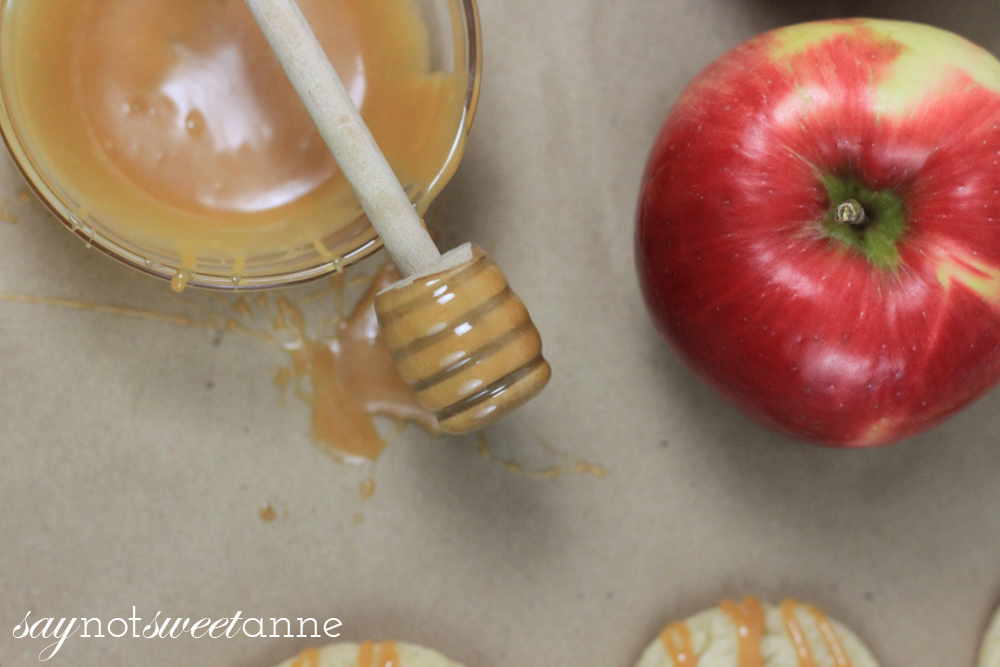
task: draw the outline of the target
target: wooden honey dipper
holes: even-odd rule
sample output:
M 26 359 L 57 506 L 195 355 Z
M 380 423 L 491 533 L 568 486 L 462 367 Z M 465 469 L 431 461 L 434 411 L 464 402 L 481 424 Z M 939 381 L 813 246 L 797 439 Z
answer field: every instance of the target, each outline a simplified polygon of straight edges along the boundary
M 404 278 L 376 296 L 375 307 L 384 338 L 405 381 L 413 388 L 418 402 L 436 416 L 443 431 L 458 434 L 480 429 L 530 399 L 546 385 L 552 372 L 541 354 L 541 339 L 523 303 L 510 289 L 504 274 L 477 246 L 467 243 L 443 255 L 437 249 L 294 0 L 245 0 L 369 219 Z

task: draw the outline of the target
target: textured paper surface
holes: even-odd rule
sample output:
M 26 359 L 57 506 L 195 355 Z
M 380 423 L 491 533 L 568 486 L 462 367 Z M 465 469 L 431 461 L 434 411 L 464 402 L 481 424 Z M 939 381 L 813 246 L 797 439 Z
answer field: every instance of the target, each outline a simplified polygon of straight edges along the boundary
M 639 296 L 632 262 L 632 225 L 639 178 L 649 146 L 667 110 L 687 81 L 723 51 L 767 28 L 810 18 L 857 14 L 922 20 L 957 32 L 1000 54 L 1000 18 L 994 2 L 805 2 L 766 0 L 554 0 L 540 3 L 481 0 L 485 61 L 481 104 L 463 165 L 427 217 L 446 248 L 473 239 L 503 266 L 542 332 L 555 377 L 542 397 L 486 434 L 498 454 L 537 468 L 565 463 L 550 448 L 605 467 L 606 478 L 571 473 L 547 480 L 521 476 L 481 457 L 476 437 L 434 439 L 411 427 L 395 440 L 372 470 L 336 464 L 310 442 L 308 407 L 271 381 L 288 359 L 278 346 L 238 333 L 53 305 L 0 302 L 0 666 L 32 665 L 47 641 L 14 639 L 11 631 L 29 609 L 37 616 L 75 617 L 176 616 L 338 617 L 346 639 L 395 638 L 430 645 L 470 667 L 548 665 L 629 667 L 663 624 L 713 605 L 723 596 L 796 597 L 818 605 L 864 638 L 885 666 L 971 665 L 989 613 L 1000 598 L 1000 394 L 993 392 L 944 426 L 897 446 L 861 452 L 830 451 L 798 444 L 753 425 L 690 375 L 656 337 Z M 0 159 L 0 293 L 109 304 L 208 321 L 232 314 L 232 298 L 190 291 L 177 298 L 167 285 L 128 270 L 84 247 L 29 198 L 8 159 Z M 148 640 L 71 638 L 50 664 L 270 667 L 312 643 L 306 639 Z M 366 501 L 359 489 L 370 476 L 376 492 Z M 273 522 L 260 518 L 267 503 L 275 509 Z M 314 286 L 291 293 L 302 300 Z

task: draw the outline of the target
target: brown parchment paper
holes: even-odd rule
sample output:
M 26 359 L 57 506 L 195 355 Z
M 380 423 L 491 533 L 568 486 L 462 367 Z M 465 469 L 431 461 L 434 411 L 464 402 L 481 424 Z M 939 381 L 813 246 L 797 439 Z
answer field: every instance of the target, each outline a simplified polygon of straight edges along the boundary
M 656 337 L 639 296 L 632 261 L 633 212 L 645 154 L 669 107 L 686 82 L 721 52 L 766 29 L 805 19 L 857 14 L 922 20 L 957 32 L 1000 54 L 1000 15 L 994 1 L 798 2 L 794 0 L 481 0 L 485 61 L 481 103 L 464 162 L 427 217 L 446 247 L 473 239 L 496 259 L 533 313 L 555 373 L 550 387 L 533 403 L 486 433 L 496 455 L 536 469 L 582 459 L 605 467 L 606 477 L 572 473 L 542 480 L 515 473 L 481 456 L 477 438 L 434 438 L 411 426 L 395 439 L 374 467 L 338 465 L 310 442 L 308 406 L 272 382 L 288 358 L 276 344 L 209 325 L 232 311 L 232 298 L 189 291 L 177 298 L 167 285 L 120 267 L 69 235 L 30 197 L 8 158 L 0 158 L 0 293 L 108 304 L 192 319 L 196 324 L 40 303 L 0 301 L 0 666 L 32 665 L 47 642 L 12 637 L 23 615 L 73 617 L 181 616 L 337 617 L 346 639 L 395 638 L 429 645 L 472 667 L 630 666 L 664 623 L 713 605 L 723 596 L 796 597 L 816 604 L 857 632 L 886 666 L 931 667 L 972 665 L 981 632 L 1000 592 L 1000 395 L 995 391 L 943 426 L 894 447 L 858 452 L 831 451 L 795 443 L 755 426 L 694 379 Z M 269 667 L 318 640 L 296 638 L 189 639 L 69 639 L 50 664 Z M 290 299 L 306 299 L 312 286 L 292 291 Z M 369 478 L 376 488 L 367 500 L 361 490 Z

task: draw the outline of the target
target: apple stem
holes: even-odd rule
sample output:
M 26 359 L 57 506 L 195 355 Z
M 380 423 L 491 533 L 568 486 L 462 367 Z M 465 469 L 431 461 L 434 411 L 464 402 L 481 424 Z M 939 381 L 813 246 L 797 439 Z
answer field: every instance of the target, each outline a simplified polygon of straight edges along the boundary
M 857 227 L 864 225 L 867 221 L 864 209 L 860 203 L 853 199 L 849 199 L 838 205 L 835 214 L 835 219 L 838 223 L 845 224 Z

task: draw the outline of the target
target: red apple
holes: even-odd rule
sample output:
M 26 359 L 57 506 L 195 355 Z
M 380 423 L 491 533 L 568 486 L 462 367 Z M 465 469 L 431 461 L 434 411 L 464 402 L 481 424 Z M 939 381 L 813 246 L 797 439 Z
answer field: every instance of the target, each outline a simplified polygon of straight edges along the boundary
M 741 45 L 706 68 L 681 95 L 654 145 L 644 175 L 637 218 L 637 264 L 646 301 L 657 325 L 683 359 L 706 381 L 759 422 L 791 435 L 825 444 L 851 447 L 888 443 L 932 427 L 988 390 L 1000 375 L 1000 63 L 986 51 L 950 33 L 920 24 L 871 20 L 840 20 L 797 25 L 766 33 Z

